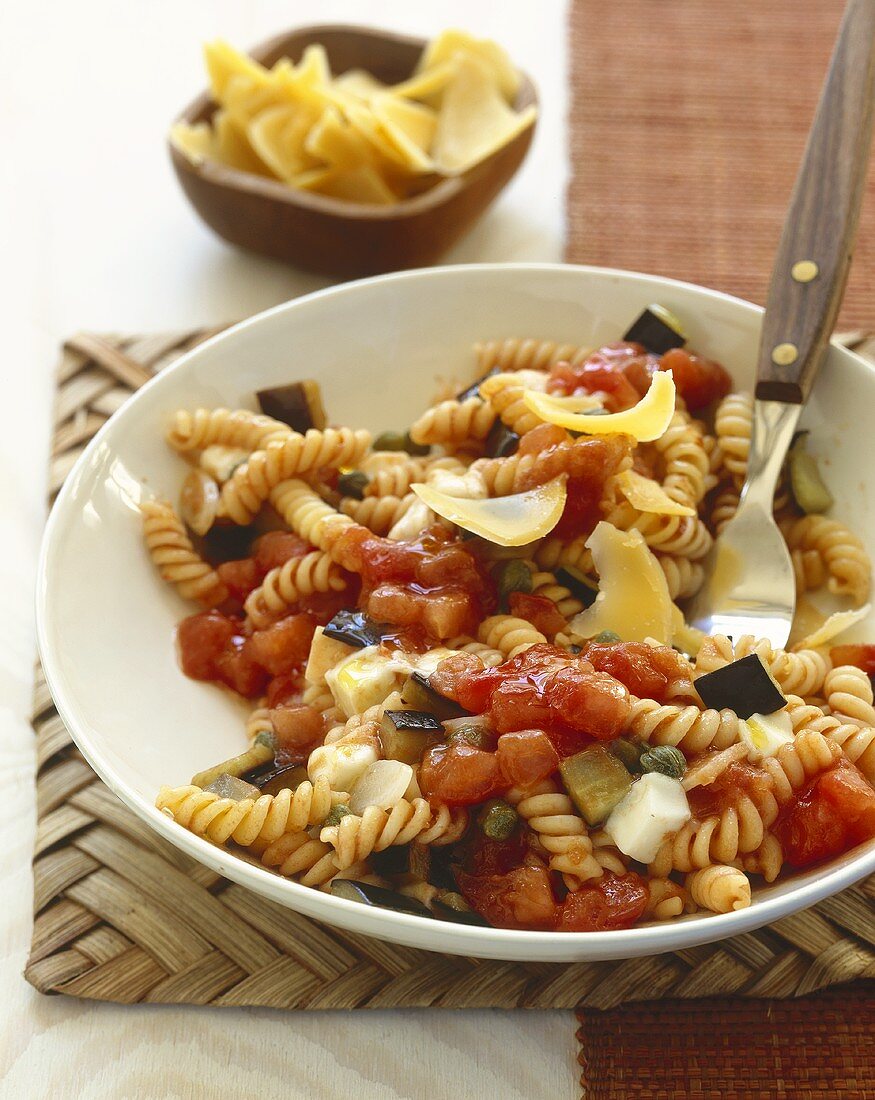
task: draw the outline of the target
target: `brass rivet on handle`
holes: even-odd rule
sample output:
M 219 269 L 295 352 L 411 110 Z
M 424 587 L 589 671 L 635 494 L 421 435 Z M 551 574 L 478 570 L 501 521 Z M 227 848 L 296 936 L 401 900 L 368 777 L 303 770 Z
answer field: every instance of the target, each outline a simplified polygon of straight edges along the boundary
M 798 355 L 798 348 L 792 343 L 782 343 L 774 347 L 771 354 L 772 361 L 777 365 L 784 366 L 788 366 L 794 362 Z
M 794 280 L 800 283 L 805 283 L 810 282 L 816 278 L 819 273 L 819 268 L 816 262 L 809 260 L 803 260 L 795 262 L 791 269 L 791 275 Z

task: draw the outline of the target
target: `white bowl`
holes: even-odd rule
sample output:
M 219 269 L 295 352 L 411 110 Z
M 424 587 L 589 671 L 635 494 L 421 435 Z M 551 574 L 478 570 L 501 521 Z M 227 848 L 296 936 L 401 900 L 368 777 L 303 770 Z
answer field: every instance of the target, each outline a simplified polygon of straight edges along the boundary
M 615 340 L 644 306 L 658 300 L 683 319 L 693 347 L 726 363 L 741 386 L 752 383 L 761 313 L 758 307 L 713 291 L 660 278 L 603 269 L 553 265 L 486 265 L 414 271 L 343 285 L 274 308 L 203 344 L 139 391 L 95 437 L 66 481 L 49 521 L 42 550 L 37 600 L 39 641 L 45 671 L 60 714 L 94 770 L 121 799 L 167 840 L 226 877 L 310 917 L 402 944 L 456 954 L 511 960 L 544 961 L 625 958 L 697 945 L 750 930 L 810 905 L 875 871 L 875 842 L 824 866 L 756 891 L 751 908 L 725 915 L 702 915 L 623 931 L 567 934 L 487 929 L 372 909 L 285 880 L 191 834 L 152 806 L 159 785 L 185 783 L 194 772 L 242 750 L 244 709 L 220 690 L 185 678 L 177 668 L 172 628 L 189 610 L 157 576 L 143 547 L 137 503 L 144 494 L 177 495 L 184 466 L 164 444 L 163 427 L 175 408 L 200 406 L 254 406 L 253 390 L 305 376 L 320 379 L 332 420 L 376 429 L 404 426 L 428 403 L 436 376 L 471 378 L 471 345 L 479 339 L 529 335 L 588 345 Z M 875 546 L 871 508 L 875 489 L 864 483 L 869 436 L 860 416 L 875 402 L 875 370 L 862 359 L 833 345 L 806 416 L 818 454 L 829 453 L 829 480 L 836 497 L 836 512 Z M 860 636 L 873 635 L 873 622 L 860 626 Z

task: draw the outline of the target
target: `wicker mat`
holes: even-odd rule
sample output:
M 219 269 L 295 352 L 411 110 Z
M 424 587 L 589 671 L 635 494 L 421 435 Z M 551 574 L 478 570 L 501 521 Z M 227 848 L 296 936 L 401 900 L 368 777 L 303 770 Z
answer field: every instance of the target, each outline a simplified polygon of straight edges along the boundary
M 612 1008 L 627 1001 L 737 994 L 760 998 L 800 996 L 833 984 L 875 974 L 875 929 L 870 915 L 875 879 L 766 929 L 717 945 L 620 963 L 538 964 L 519 965 L 448 957 L 392 945 L 320 925 L 231 884 L 169 845 L 122 805 L 96 777 L 71 742 L 42 678 L 38 675 L 34 719 L 38 748 L 38 828 L 35 859 L 35 926 L 26 977 L 39 991 L 105 1000 L 309 1008 L 461 1007 Z M 87 440 L 138 384 L 208 334 L 189 333 L 131 339 L 78 335 L 67 343 L 60 368 L 50 485 L 54 495 Z
M 573 174 L 568 193 L 567 260 L 654 272 L 700 283 L 761 302 L 765 300 L 772 258 L 845 1 L 739 0 L 723 5 L 707 0 L 625 0 L 621 3 L 573 0 L 571 8 L 571 78 L 570 149 Z M 672 999 L 580 1017 L 582 1080 L 589 1100 L 677 1097 L 875 1097 L 875 1002 L 869 985 L 858 983 L 840 994 L 781 1004 L 737 999 L 690 1005 Z M 855 910 L 855 935 L 873 944 L 875 881 L 742 941 L 755 952 L 745 958 L 739 941 L 682 954 L 682 962 L 694 967 L 674 988 L 637 991 L 637 997 L 738 993 L 790 997 L 826 984 L 815 972 L 850 941 L 834 939 L 836 911 Z M 849 328 L 871 324 L 875 294 L 875 164 L 841 322 Z M 793 943 L 787 956 L 772 937 Z M 801 964 L 806 976 L 798 983 L 795 971 Z M 875 976 L 870 965 L 855 972 Z

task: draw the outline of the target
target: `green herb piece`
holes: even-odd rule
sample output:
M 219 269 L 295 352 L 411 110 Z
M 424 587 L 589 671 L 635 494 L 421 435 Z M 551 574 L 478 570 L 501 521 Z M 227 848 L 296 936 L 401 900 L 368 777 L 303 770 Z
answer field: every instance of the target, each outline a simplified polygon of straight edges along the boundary
M 370 480 L 364 472 L 355 470 L 343 473 L 341 473 L 338 479 L 338 490 L 342 496 L 362 500 Z
M 664 745 L 652 747 L 642 754 L 639 760 L 639 766 L 643 773 L 657 772 L 674 779 L 680 779 L 686 771 L 686 759 L 683 753 L 674 746 Z
M 512 558 L 500 563 L 495 569 L 494 576 L 500 601 L 505 605 L 512 592 L 517 591 L 527 593 L 531 592 L 533 584 L 531 570 L 525 562 L 518 558 Z
M 344 817 L 351 814 L 351 810 L 347 804 L 340 803 L 332 807 L 324 821 L 324 826 L 337 826 Z
M 477 819 L 479 826 L 486 837 L 492 840 L 501 841 L 508 839 L 518 824 L 519 817 L 515 809 L 502 799 L 492 799 L 485 803 Z
M 277 741 L 276 734 L 271 730 L 263 730 L 256 735 L 253 742 L 254 745 L 258 745 L 270 749 L 272 753 L 275 753 L 277 748 Z
M 405 434 L 397 431 L 385 431 L 376 438 L 373 443 L 373 450 L 378 451 L 405 451 Z
M 401 449 L 414 456 L 423 456 L 428 455 L 431 451 L 431 446 L 427 444 L 421 444 L 414 441 L 411 437 L 409 431 L 403 435 L 403 445 Z
M 604 630 L 591 639 L 594 642 L 598 644 L 611 645 L 621 643 L 622 641 L 621 637 L 615 632 L 611 630 Z

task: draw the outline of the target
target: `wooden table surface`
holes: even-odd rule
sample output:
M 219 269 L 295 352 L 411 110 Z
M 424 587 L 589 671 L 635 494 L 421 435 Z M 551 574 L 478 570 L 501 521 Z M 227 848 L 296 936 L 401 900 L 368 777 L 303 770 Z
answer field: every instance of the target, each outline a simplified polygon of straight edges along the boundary
M 246 46 L 296 22 L 363 21 L 429 35 L 450 24 L 500 39 L 539 84 L 544 112 L 530 159 L 502 200 L 448 260 L 555 260 L 561 258 L 565 172 L 565 2 L 550 0 L 533 17 L 504 2 L 370 0 L 365 17 L 355 0 L 325 0 L 312 6 L 255 0 L 156 0 L 135 7 L 112 0 L 0 5 L 0 130 L 5 138 L 0 170 L 0 233 L 4 254 L 4 395 L 0 441 L 0 505 L 4 519 L 0 563 L 4 629 L 0 645 L 0 775 L 7 798 L 0 820 L 0 871 L 4 893 L 0 916 L 0 1098 L 235 1097 L 248 1090 L 267 1097 L 570 1098 L 578 1093 L 571 1013 L 395 1011 L 347 1014 L 120 1006 L 38 996 L 22 979 L 31 925 L 30 857 L 34 829 L 32 736 L 27 723 L 33 660 L 32 590 L 41 525 L 52 367 L 60 339 L 76 329 L 138 331 L 175 329 L 242 317 L 323 284 L 322 280 L 226 248 L 196 221 L 176 187 L 163 145 L 167 123 L 203 82 L 200 43 L 217 35 Z

